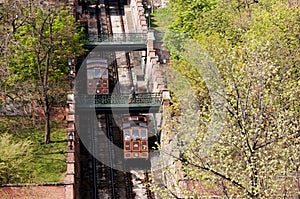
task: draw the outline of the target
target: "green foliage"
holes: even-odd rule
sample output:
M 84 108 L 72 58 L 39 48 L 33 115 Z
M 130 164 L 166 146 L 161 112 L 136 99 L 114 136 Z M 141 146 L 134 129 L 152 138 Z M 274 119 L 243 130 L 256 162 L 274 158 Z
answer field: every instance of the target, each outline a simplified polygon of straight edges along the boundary
M 26 1 L 15 1 L 2 4 L 0 13 L 4 16 L 0 18 L 2 26 L 0 28 L 1 47 L 0 60 L 0 74 L 1 78 L 0 83 L 1 88 L 12 95 L 13 94 L 26 99 L 24 100 L 40 100 L 42 91 L 47 89 L 53 97 L 61 92 L 60 88 L 64 87 L 65 82 L 61 83 L 65 78 L 68 73 L 68 59 L 80 55 L 83 51 L 83 40 L 82 42 L 83 29 L 78 28 L 74 18 L 69 11 L 69 8 L 62 3 L 57 2 L 50 5 L 42 1 L 24 0 Z
M 44 113 L 46 117 L 45 130 L 45 144 L 48 144 L 50 140 L 50 127 L 49 123 L 50 115 L 50 108 L 55 102 L 60 101 L 61 96 L 66 94 L 66 83 L 69 67 L 67 63 L 69 59 L 80 55 L 83 51 L 83 42 L 82 37 L 83 31 L 77 29 L 77 24 L 68 7 L 61 2 L 57 2 L 49 4 L 43 1 L 36 1 L 28 0 L 31 6 L 25 7 L 22 4 L 23 13 L 19 13 L 15 16 L 11 16 L 12 20 L 17 21 L 21 21 L 17 28 L 13 26 L 13 31 L 11 32 L 8 30 L 10 37 L 5 46 L 9 51 L 1 58 L 6 62 L 8 73 L 5 83 L 6 91 L 12 93 L 20 98 L 24 101 L 38 101 L 40 105 L 44 107 Z M 8 26 L 12 25 L 6 22 Z
M 181 159 L 182 164 L 181 168 L 186 180 L 197 180 L 206 185 L 214 188 L 229 198 L 235 197 L 252 198 L 267 198 L 279 194 L 287 196 L 296 196 L 298 191 L 296 186 L 299 181 L 299 169 L 300 165 L 299 152 L 299 125 L 300 117 L 299 106 L 300 102 L 299 53 L 300 45 L 299 40 L 300 30 L 299 26 L 300 10 L 299 4 L 293 4 L 289 1 L 226 1 L 212 2 L 196 7 L 203 2 L 209 1 L 171 1 L 173 9 L 176 13 L 176 18 L 171 28 L 173 32 L 167 33 L 164 39 L 165 45 L 171 52 L 173 60 L 172 67 L 188 80 L 200 104 L 199 114 L 206 122 L 199 122 L 197 134 L 195 141 L 186 147 Z M 219 96 L 228 102 L 224 105 L 226 112 L 221 133 L 211 149 L 207 143 L 209 124 L 214 116 L 212 94 L 214 90 L 204 81 L 208 73 L 198 68 L 208 69 L 212 61 L 216 66 L 223 83 L 225 95 Z M 178 123 L 178 117 L 188 112 L 182 109 L 181 99 L 183 95 L 177 93 L 176 100 L 171 107 L 176 114 L 167 126 L 178 127 L 189 130 L 188 124 Z M 176 193 L 191 196 L 198 193 L 183 188 Z M 211 57 L 211 62 L 206 62 L 206 55 Z M 207 150 L 207 155 L 202 154 L 203 148 Z M 215 74 L 214 79 L 220 78 Z M 188 88 L 184 87 L 181 93 Z
M 172 23 L 171 29 L 174 31 L 179 31 L 186 34 L 190 36 L 194 34 L 194 30 L 196 30 L 197 22 L 197 18 L 201 17 L 201 13 L 207 11 L 211 9 L 217 4 L 218 0 L 187 0 L 183 1 L 179 0 L 172 0 L 168 2 L 176 16 L 176 17 L 173 24 Z
M 173 16 L 171 11 L 170 8 L 164 8 L 162 9 L 157 9 L 156 8 L 155 13 L 152 17 L 151 15 L 151 27 L 160 32 L 164 32 L 166 31 L 168 26 L 171 25 L 174 19 L 174 16 Z
M 1 153 L 0 160 L 0 184 L 10 183 L 18 181 L 19 182 L 23 182 L 27 181 L 28 177 L 30 178 L 32 174 L 32 170 L 26 166 L 30 164 L 33 159 L 33 155 L 32 154 L 33 148 L 30 141 L 26 140 L 17 140 L 11 135 L 6 133 L 4 134 L 0 134 L 0 155 Z
M 53 129 L 52 136 L 52 142 L 47 145 L 43 145 L 43 122 L 37 120 L 34 128 L 32 125 L 32 119 L 25 117 L 0 117 L 0 133 L 1 141 L 0 139 L 1 148 L 4 152 L 0 154 L 9 153 L 0 157 L 0 180 L 1 178 L 0 184 L 9 183 L 34 183 L 57 182 L 62 182 L 65 175 L 66 168 L 65 165 L 65 152 L 67 144 L 65 129 L 63 122 L 53 121 L 51 123 Z M 6 159 L 5 162 L 1 160 Z
M 33 78 L 39 80 L 42 75 L 42 79 L 49 78 L 49 82 L 59 80 L 64 77 L 68 70 L 67 59 L 83 51 L 80 48 L 84 45 L 80 42 L 81 34 L 77 32 L 75 24 L 75 19 L 65 10 L 59 7 L 50 8 L 49 10 L 44 10 L 43 8 L 36 7 L 35 13 L 31 13 L 35 16 L 30 21 L 19 28 L 14 34 L 15 40 L 9 47 L 13 49 L 15 53 L 11 58 L 11 76 L 12 82 L 16 81 L 32 79 Z

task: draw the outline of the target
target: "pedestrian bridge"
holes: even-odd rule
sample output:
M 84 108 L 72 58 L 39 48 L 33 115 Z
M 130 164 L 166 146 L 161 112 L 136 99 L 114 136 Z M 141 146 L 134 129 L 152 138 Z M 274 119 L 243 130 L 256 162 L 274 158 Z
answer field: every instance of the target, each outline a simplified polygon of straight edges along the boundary
M 107 50 L 121 51 L 126 50 L 143 50 L 147 48 L 147 42 L 148 34 L 140 33 L 115 33 L 113 34 L 89 35 L 86 36 L 85 40 L 87 41 L 84 47 L 88 49 L 92 49 L 96 47 Z
M 159 111 L 159 109 L 162 105 L 162 97 L 161 93 L 138 93 L 134 95 L 126 94 L 121 94 L 115 95 L 117 94 L 99 95 L 75 95 L 76 109 L 79 110 L 94 110 L 103 112 L 124 113 L 128 112 L 133 113 L 155 113 Z

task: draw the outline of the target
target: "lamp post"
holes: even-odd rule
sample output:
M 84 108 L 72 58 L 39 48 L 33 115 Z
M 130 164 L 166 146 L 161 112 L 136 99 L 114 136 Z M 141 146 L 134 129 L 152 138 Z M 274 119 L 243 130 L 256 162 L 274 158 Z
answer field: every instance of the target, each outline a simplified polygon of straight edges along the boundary
M 69 146 L 69 150 L 73 150 L 73 135 L 72 131 L 69 131 L 68 136 Z
M 154 12 L 150 9 L 152 8 L 150 4 L 148 4 L 147 7 L 151 14 L 152 13 Z
M 72 58 L 73 59 L 69 58 L 68 61 L 68 63 L 70 70 L 69 74 L 72 76 L 74 75 L 75 71 L 75 60 Z
M 151 28 L 151 8 L 152 8 L 150 4 L 149 5 L 148 3 L 147 8 L 145 11 L 145 15 L 148 19 L 148 28 Z
M 71 58 L 69 58 L 68 61 L 69 69 L 70 69 L 69 73 L 70 89 L 73 90 L 74 86 L 73 79 L 74 81 L 75 75 L 75 59 Z
M 148 11 L 145 13 L 145 15 L 148 21 L 148 28 L 150 29 L 151 26 L 150 21 L 150 15 Z

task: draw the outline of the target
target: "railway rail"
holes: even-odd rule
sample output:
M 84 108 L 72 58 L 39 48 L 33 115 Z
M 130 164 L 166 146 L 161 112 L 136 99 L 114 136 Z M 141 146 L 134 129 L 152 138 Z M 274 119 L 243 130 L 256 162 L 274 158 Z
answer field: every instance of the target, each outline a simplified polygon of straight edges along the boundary
M 84 191 L 80 198 L 89 199 L 110 199 L 125 199 L 144 198 L 153 199 L 154 195 L 150 190 L 148 185 L 150 172 L 146 170 L 140 171 L 143 175 L 139 177 L 138 184 L 134 172 L 136 171 L 128 172 L 119 171 L 114 169 L 113 164 L 123 164 L 123 157 L 117 157 L 120 155 L 113 151 L 112 145 L 116 145 L 122 148 L 123 142 L 119 127 L 114 122 L 112 115 L 106 114 L 97 114 L 97 125 L 87 119 L 86 121 L 92 129 L 90 129 L 88 141 L 90 141 L 88 149 L 92 154 L 83 153 L 82 166 L 82 190 L 90 190 Z M 120 33 L 125 33 L 123 17 L 124 11 L 123 0 L 97 0 L 89 4 L 82 7 L 85 8 L 83 12 L 87 29 L 86 33 L 90 35 L 108 35 Z M 109 67 L 110 85 L 115 85 L 118 82 L 116 93 L 120 94 L 129 92 L 133 85 L 130 63 L 128 52 L 115 52 L 111 54 L 115 60 Z M 101 159 L 108 163 L 106 165 L 94 158 L 95 153 L 101 154 Z M 109 94 L 114 90 L 110 87 Z M 138 189 L 133 187 L 139 187 Z

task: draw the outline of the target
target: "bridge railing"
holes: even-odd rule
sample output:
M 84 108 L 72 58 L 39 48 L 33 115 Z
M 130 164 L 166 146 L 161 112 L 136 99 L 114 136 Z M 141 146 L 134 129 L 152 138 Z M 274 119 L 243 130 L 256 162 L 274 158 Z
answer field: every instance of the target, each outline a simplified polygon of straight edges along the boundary
M 110 34 L 92 35 L 87 35 L 86 40 L 90 43 L 100 42 L 115 43 L 129 42 L 136 43 L 145 43 L 147 39 L 147 34 L 139 33 L 113 33 L 115 34 Z
M 120 104 L 137 104 L 135 105 L 141 104 L 152 105 L 157 104 L 161 104 L 162 102 L 162 98 L 161 93 L 138 93 L 134 95 L 127 94 L 121 95 L 107 94 L 109 95 L 79 95 L 75 96 L 77 106 L 78 105 L 85 105 L 83 104 L 89 105 L 93 105 L 93 104 L 97 105 Z

